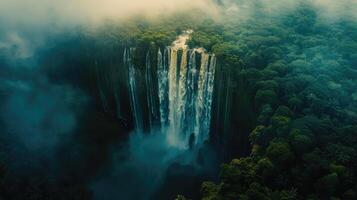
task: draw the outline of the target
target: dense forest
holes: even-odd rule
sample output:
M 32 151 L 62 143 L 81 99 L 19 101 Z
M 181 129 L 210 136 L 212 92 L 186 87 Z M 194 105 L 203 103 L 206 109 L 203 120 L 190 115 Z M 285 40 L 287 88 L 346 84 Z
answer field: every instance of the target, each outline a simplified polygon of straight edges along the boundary
M 356 22 L 347 18 L 334 21 L 319 21 L 315 10 L 308 5 L 302 5 L 278 18 L 260 14 L 239 25 L 223 25 L 206 29 L 202 27 L 202 32 L 196 32 L 191 41 L 193 45 L 202 45 L 209 48 L 219 56 L 226 69 L 231 71 L 230 84 L 233 102 L 244 102 L 251 110 L 234 107 L 240 105 L 232 105 L 231 117 L 235 126 L 240 126 L 242 122 L 239 116 L 242 112 L 245 118 L 250 118 L 255 127 L 249 132 L 250 151 L 248 156 L 234 159 L 221 167 L 219 183 L 203 182 L 201 191 L 204 199 L 356 199 L 356 127 L 357 122 L 356 85 L 357 72 L 356 67 L 356 41 L 357 35 Z M 236 127 L 232 127 L 232 138 L 237 137 Z M 233 143 L 231 148 L 236 148 Z
M 236 0 L 232 1 L 214 1 L 217 12 L 195 8 L 152 19 L 139 16 L 118 20 L 110 19 L 94 27 L 81 25 L 59 30 L 46 30 L 45 41 L 37 43 L 31 55 L 25 41 L 20 34 L 7 36 L 5 28 L 0 28 L 0 199 L 54 199 L 157 199 L 248 200 L 341 199 L 352 200 L 357 198 L 357 21 L 355 13 L 357 4 L 352 1 L 330 10 L 322 5 L 335 3 L 330 1 L 320 1 L 273 2 Z M 201 135 L 188 132 L 188 146 L 183 150 L 163 143 L 157 127 L 163 126 L 161 106 L 161 98 L 160 81 L 150 84 L 151 78 L 159 80 L 160 64 L 172 59 L 173 42 L 187 30 L 192 30 L 187 40 L 187 52 L 194 52 L 187 63 L 194 62 L 202 72 L 204 57 L 211 58 L 207 66 L 215 66 L 212 96 L 204 106 L 210 105 L 209 117 L 197 114 L 201 105 L 193 107 L 199 119 L 192 126 L 202 128 L 202 121 L 209 120 L 207 138 L 200 144 L 196 141 Z M 33 41 L 39 41 L 38 34 L 27 30 L 21 34 L 26 35 Z M 164 56 L 164 49 L 171 46 L 171 56 Z M 177 53 L 177 59 L 183 63 L 185 53 Z M 199 96 L 200 86 L 196 88 L 189 91 Z M 8 46 L 6 38 L 14 43 Z

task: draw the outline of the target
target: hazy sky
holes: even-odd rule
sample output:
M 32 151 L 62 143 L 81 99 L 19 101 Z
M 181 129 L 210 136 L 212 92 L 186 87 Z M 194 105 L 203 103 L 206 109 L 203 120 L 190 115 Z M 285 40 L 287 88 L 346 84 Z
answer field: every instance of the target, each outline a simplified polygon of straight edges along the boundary
M 67 28 L 78 25 L 101 25 L 104 19 L 120 19 L 124 20 L 128 17 L 139 15 L 146 17 L 161 19 L 161 17 L 169 15 L 176 12 L 180 12 L 190 10 L 199 10 L 214 16 L 219 16 L 222 14 L 233 13 L 234 18 L 243 18 L 256 12 L 254 5 L 258 3 L 264 11 L 273 15 L 278 15 L 285 11 L 293 8 L 301 2 L 310 2 L 310 5 L 317 9 L 320 19 L 327 20 L 332 22 L 341 17 L 346 17 L 351 20 L 357 20 L 357 0 L 283 0 L 221 0 L 225 6 L 217 6 L 218 0 L 0 0 L 0 51 L 6 52 L 17 58 L 26 58 L 32 55 L 32 50 L 42 42 L 43 35 Z M 9 51 L 16 45 L 18 52 L 13 53 Z
M 46 25 L 53 23 L 57 25 L 66 25 L 93 22 L 97 22 L 107 18 L 116 19 L 121 19 L 138 14 L 153 17 L 163 14 L 170 14 L 176 11 L 182 11 L 192 9 L 200 9 L 207 13 L 217 14 L 219 9 L 215 3 L 218 0 L 0 0 L 0 24 L 9 26 Z M 298 2 L 310 2 L 321 11 L 322 15 L 334 17 L 344 15 L 348 15 L 357 19 L 357 0 L 341 0 L 339 1 L 333 0 L 256 0 L 265 7 L 267 12 L 278 12 L 288 8 L 294 7 Z M 226 8 L 239 12 L 243 14 L 249 9 L 253 1 L 241 0 L 220 0 L 226 4 Z
M 215 8 L 211 0 L 130 0 L 62 0 L 58 1 L 52 0 L 0 0 L 0 17 L 4 22 L 8 22 L 16 24 L 23 24 L 30 23 L 43 24 L 51 21 L 55 21 L 59 23 L 66 23 L 91 22 L 101 20 L 107 18 L 123 18 L 138 14 L 150 16 L 154 16 L 160 14 L 169 14 L 178 11 L 182 11 L 186 9 L 198 8 L 210 12 L 214 12 Z

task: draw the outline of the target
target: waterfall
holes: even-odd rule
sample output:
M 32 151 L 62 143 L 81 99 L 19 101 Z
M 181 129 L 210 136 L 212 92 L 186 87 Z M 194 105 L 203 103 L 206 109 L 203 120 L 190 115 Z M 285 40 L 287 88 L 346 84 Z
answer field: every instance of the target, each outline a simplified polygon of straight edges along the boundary
M 178 93 L 177 86 L 178 86 L 177 81 L 177 53 L 177 49 L 172 48 L 170 51 L 169 69 L 168 76 L 169 84 L 168 82 L 169 88 L 168 87 L 169 99 L 169 115 L 168 113 L 170 128 L 171 128 L 170 132 L 175 132 L 178 130 L 176 128 L 178 123 L 177 118 L 177 113 L 178 115 L 177 108 L 177 97 Z M 175 136 L 176 136 L 176 133 L 174 134 L 170 134 L 170 137 Z M 177 138 L 171 138 L 173 140 Z M 176 122 L 174 123 L 171 122 Z
M 216 58 L 214 54 L 207 53 L 205 49 L 201 48 L 189 49 L 186 42 L 189 38 L 192 31 L 186 31 L 175 40 L 172 45 L 165 48 L 158 48 L 157 52 L 147 51 L 143 60 L 138 59 L 134 61 L 134 56 L 141 54 L 140 49 L 130 48 L 125 49 L 123 55 L 123 63 L 124 69 L 117 69 L 117 74 L 109 73 L 112 80 L 109 84 L 114 84 L 110 90 L 115 92 L 111 95 L 103 91 L 101 84 L 106 81 L 107 77 L 97 67 L 99 96 L 101 100 L 103 108 L 106 111 L 111 108 L 116 109 L 117 118 L 124 119 L 131 116 L 136 131 L 150 131 L 160 129 L 162 133 L 166 135 L 167 143 L 171 146 L 185 149 L 189 147 L 199 146 L 209 139 L 210 126 L 213 89 L 216 64 Z M 129 116 L 125 115 L 127 107 L 125 101 L 130 104 Z M 123 77 L 126 81 L 113 81 L 117 76 Z M 124 83 L 128 87 L 119 87 L 119 83 Z M 120 93 L 128 94 L 128 99 L 120 99 L 126 96 Z M 107 106 L 114 101 L 115 106 Z M 156 54 L 156 59 L 151 56 Z
M 158 91 L 160 110 L 160 121 L 161 127 L 164 127 L 168 125 L 168 76 L 167 59 L 164 58 L 168 58 L 168 53 L 169 55 L 171 49 L 167 48 L 164 50 L 164 54 L 161 53 L 161 49 L 159 49 L 157 54 L 158 56 L 157 60 L 158 64 L 157 68 L 158 80 Z
M 208 54 L 203 48 L 193 49 L 188 49 L 186 42 L 191 32 L 185 32 L 183 35 L 179 36 L 177 40 L 173 42 L 172 46 L 168 48 L 167 54 L 162 55 L 161 50 L 158 50 L 158 81 L 159 89 L 160 111 L 161 123 L 167 132 L 169 144 L 186 149 L 192 134 L 194 135 L 193 144 L 200 145 L 209 138 L 213 89 L 216 61 L 214 54 Z M 199 67 L 196 60 L 197 54 L 201 58 Z M 168 61 L 166 66 L 165 60 Z
M 135 80 L 136 74 L 136 70 L 132 61 L 132 54 L 135 49 L 133 48 L 128 49 L 130 50 L 126 49 L 124 50 L 124 54 L 123 58 L 124 62 L 124 66 L 128 66 L 129 87 L 130 97 L 130 103 L 134 121 L 135 131 L 139 131 L 143 130 L 141 114 L 140 109 L 139 99 L 137 97 L 137 93 L 136 78 Z
M 198 94 L 196 100 L 196 107 L 195 132 L 194 132 L 198 142 L 202 143 L 208 137 L 207 135 L 209 132 L 211 116 L 212 97 L 213 91 L 213 86 L 214 76 L 216 61 L 214 55 L 210 55 L 203 53 L 201 59 L 201 64 L 198 82 Z

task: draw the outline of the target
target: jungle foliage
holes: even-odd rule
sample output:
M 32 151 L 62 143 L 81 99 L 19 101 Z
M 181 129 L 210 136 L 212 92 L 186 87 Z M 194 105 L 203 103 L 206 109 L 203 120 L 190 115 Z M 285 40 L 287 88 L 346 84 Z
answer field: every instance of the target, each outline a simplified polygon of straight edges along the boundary
M 315 9 L 307 4 L 302 4 L 291 11 L 277 17 L 260 13 L 246 21 L 235 23 L 218 24 L 212 23 L 202 25 L 199 31 L 195 32 L 190 42 L 191 46 L 203 46 L 212 51 L 223 60 L 227 70 L 231 70 L 235 74 L 233 80 L 244 80 L 236 83 L 244 85 L 257 113 L 256 126 L 249 134 L 250 148 L 250 155 L 235 159 L 221 166 L 220 182 L 203 182 L 201 191 L 203 200 L 258 199 L 357 199 L 357 162 L 356 158 L 357 148 L 357 62 L 357 25 L 355 20 L 343 18 L 332 21 L 320 19 Z M 245 115 L 245 113 L 235 113 L 235 115 Z M 176 199 L 185 199 L 181 196 Z

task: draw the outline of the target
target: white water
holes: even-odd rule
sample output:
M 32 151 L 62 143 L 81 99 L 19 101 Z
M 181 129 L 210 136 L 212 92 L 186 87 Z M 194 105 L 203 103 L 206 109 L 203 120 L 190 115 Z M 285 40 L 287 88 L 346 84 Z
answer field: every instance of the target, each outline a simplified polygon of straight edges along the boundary
M 209 134 L 211 115 L 212 98 L 216 59 L 214 55 L 206 53 L 204 49 L 189 49 L 185 42 L 190 38 L 191 31 L 187 31 L 179 36 L 168 49 L 168 57 L 166 58 L 159 49 L 158 56 L 158 76 L 160 108 L 161 123 L 164 131 L 167 131 L 167 140 L 169 144 L 180 148 L 188 148 L 189 140 L 192 133 L 195 137 L 194 144 L 200 145 L 209 138 Z M 197 66 L 196 57 L 198 53 L 201 57 L 200 66 Z M 162 61 L 166 59 L 168 60 L 167 66 Z M 168 92 L 168 98 L 165 96 Z M 168 121 L 166 118 L 168 115 Z
M 158 91 L 160 110 L 160 123 L 162 127 L 168 126 L 168 77 L 167 60 L 164 58 L 168 58 L 169 52 L 170 54 L 170 50 L 171 49 L 167 48 L 164 50 L 164 54 L 162 54 L 160 48 L 158 51 L 158 59 L 157 57 L 158 63 L 158 68 L 157 66 L 158 72 L 157 71 L 158 76 Z
M 216 63 L 216 58 L 214 54 L 209 54 L 203 48 L 189 49 L 186 43 L 189 38 L 192 31 L 186 31 L 169 46 L 164 49 L 158 49 L 157 57 L 154 59 L 150 56 L 156 54 L 149 51 L 146 53 L 144 67 L 136 66 L 133 60 L 135 48 L 128 48 L 124 50 L 123 61 L 124 67 L 123 72 L 127 71 L 127 81 L 130 106 L 135 132 L 141 132 L 149 130 L 159 129 L 166 136 L 167 144 L 172 147 L 176 147 L 180 149 L 186 149 L 190 146 L 200 146 L 209 138 L 213 89 Z M 121 119 L 121 108 L 126 109 L 119 104 L 122 102 L 119 87 L 115 85 L 113 94 L 117 116 Z M 106 112 L 109 108 L 107 94 L 102 88 L 103 86 L 99 83 L 107 80 L 98 72 L 99 78 L 102 80 L 98 82 L 99 93 L 102 100 L 103 107 Z M 151 64 L 157 60 L 156 66 Z M 111 82 L 114 84 L 119 82 Z

